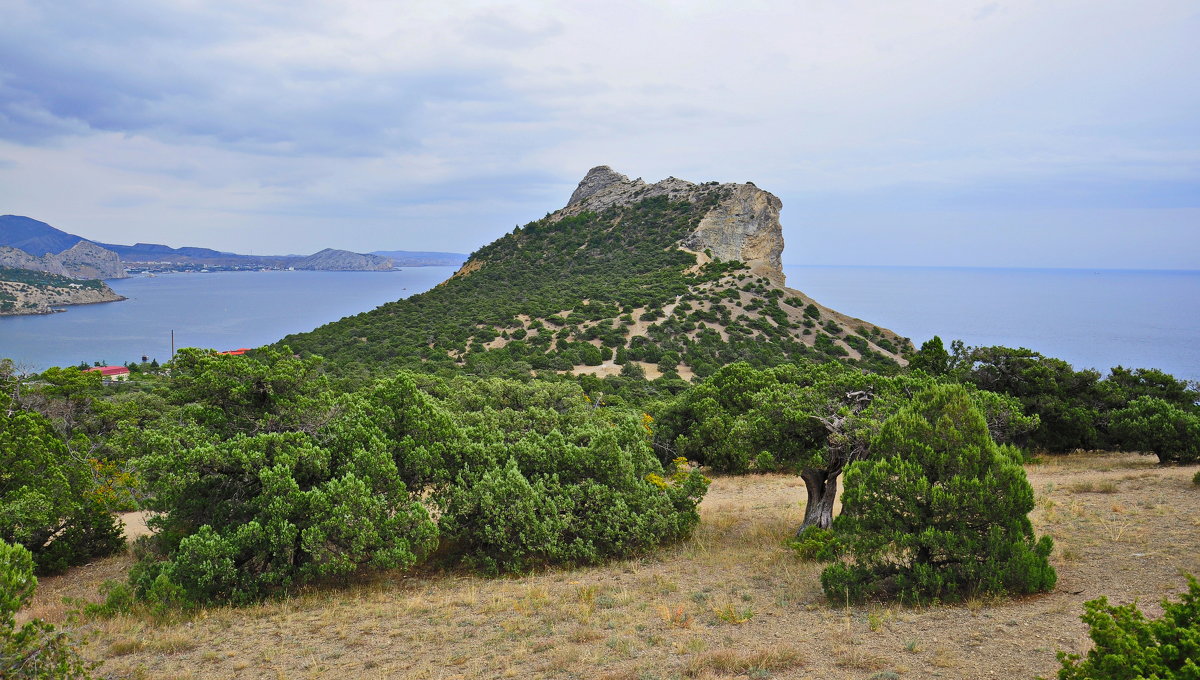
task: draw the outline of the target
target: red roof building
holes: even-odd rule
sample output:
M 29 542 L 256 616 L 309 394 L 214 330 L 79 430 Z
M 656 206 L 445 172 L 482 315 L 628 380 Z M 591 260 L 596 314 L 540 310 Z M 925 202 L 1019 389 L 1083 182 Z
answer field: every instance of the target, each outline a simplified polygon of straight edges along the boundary
M 218 352 L 218 354 L 225 355 L 229 355 L 240 356 L 251 350 L 248 348 L 240 348 L 235 350 L 224 351 Z
M 130 374 L 130 370 L 123 366 L 103 366 L 101 367 L 95 367 L 86 369 L 87 372 L 99 372 L 105 381 L 120 380 L 128 380 Z

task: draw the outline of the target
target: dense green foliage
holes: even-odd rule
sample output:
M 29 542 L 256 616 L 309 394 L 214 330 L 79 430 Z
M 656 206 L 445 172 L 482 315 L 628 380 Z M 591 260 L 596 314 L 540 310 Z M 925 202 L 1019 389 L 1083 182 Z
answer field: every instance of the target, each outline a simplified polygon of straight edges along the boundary
M 89 667 L 77 653 L 73 642 L 66 634 L 40 619 L 35 619 L 18 626 L 14 615 L 31 599 L 37 585 L 32 554 L 23 547 L 0 541 L 0 678 L 15 680 L 26 679 L 66 680 L 89 678 Z
M 1057 675 L 1058 680 L 1194 680 L 1200 677 L 1200 582 L 1189 576 L 1187 592 L 1177 602 L 1166 598 L 1162 603 L 1163 615 L 1156 619 L 1147 619 L 1134 603 L 1123 605 L 1109 605 L 1105 596 L 1086 602 L 1082 619 L 1089 627 L 1094 646 L 1085 656 L 1058 653 L 1062 666 Z
M 153 493 L 146 506 L 161 513 L 150 521 L 159 532 L 146 546 L 148 553 L 131 577 L 140 595 L 186 602 L 246 602 L 292 586 L 363 570 L 410 567 L 433 548 L 437 530 L 429 514 L 402 482 L 388 438 L 365 396 L 332 394 L 317 371 L 319 361 L 266 352 L 262 360 L 184 349 L 173 363 L 176 407 L 143 438 L 144 453 L 134 462 Z
M 1131 402 L 1125 407 L 1111 412 L 1110 429 L 1114 441 L 1121 441 L 1122 447 L 1154 454 L 1164 463 L 1190 463 L 1200 461 L 1200 411 L 1190 410 L 1157 397 L 1141 396 Z
M 695 508 L 707 488 L 707 479 L 678 460 L 665 470 L 650 448 L 649 417 L 634 411 L 599 407 L 571 383 L 525 383 L 509 380 L 468 381 L 460 378 L 432 389 L 445 395 L 450 408 L 458 414 L 466 460 L 444 497 L 442 525 L 445 535 L 469 561 L 487 571 L 520 571 L 540 563 L 594 563 L 607 557 L 635 555 L 657 544 L 688 536 L 700 518 Z
M 8 395 L 0 394 L 0 540 L 21 545 L 31 552 L 40 573 L 56 572 L 98 556 L 111 554 L 124 548 L 119 522 L 110 514 L 92 462 L 73 451 L 46 416 L 23 408 Z
M 1034 507 L 1033 492 L 1020 465 L 990 438 L 984 419 L 962 386 L 938 385 L 916 395 L 909 404 L 885 422 L 870 446 L 876 454 L 846 471 L 842 513 L 834 520 L 834 530 L 845 559 L 830 566 L 822 573 L 822 585 L 831 600 L 895 597 L 904 601 L 957 600 L 976 594 L 1029 593 L 1052 589 L 1057 577 L 1047 560 L 1053 544 L 1047 536 L 1036 541 L 1027 515 Z
M 621 409 L 595 407 L 575 384 L 459 377 L 451 381 L 402 373 L 349 392 L 336 390 L 320 372 L 320 360 L 267 350 L 256 356 L 235 357 L 184 349 L 172 364 L 172 388 L 160 418 L 138 437 L 133 462 L 153 494 L 145 504 L 160 513 L 150 523 L 158 532 L 139 546 L 143 558 L 130 576 L 138 596 L 160 603 L 246 602 L 302 585 L 373 569 L 405 569 L 426 560 L 440 541 L 442 559 L 462 562 L 489 573 L 523 571 L 542 564 L 584 564 L 632 554 L 687 536 L 698 521 L 696 508 L 708 481 L 681 462 L 667 472 L 653 453 L 645 415 Z
M 957 380 L 1020 399 L 1026 413 L 1038 415 L 1040 423 L 1028 441 L 1032 447 L 1053 453 L 1084 449 L 1138 450 L 1158 454 L 1163 462 L 1193 460 L 1196 453 L 1189 453 L 1186 441 L 1200 418 L 1200 394 L 1194 386 L 1156 369 L 1127 369 L 1117 366 L 1104 378 L 1095 370 L 1075 371 L 1069 363 L 1030 350 L 1001 347 L 966 347 L 956 341 L 949 373 Z M 1172 432 L 1158 437 L 1137 421 L 1148 421 L 1169 426 Z M 1133 406 L 1143 396 L 1154 400 Z
M 801 363 L 760 370 L 742 362 L 729 365 L 660 406 L 654 444 L 664 461 L 678 455 L 703 463 L 716 471 L 738 473 L 759 467 L 760 453 L 769 452 L 770 467 L 792 469 L 827 466 L 832 447 L 864 449 L 883 421 L 907 403 L 913 393 L 939 382 L 921 373 L 893 375 L 869 374 L 855 367 L 832 363 Z M 1020 443 L 1038 424 L 1037 417 L 1023 415 L 1019 401 L 1003 395 L 970 389 L 971 399 L 984 415 L 993 438 L 1004 443 Z

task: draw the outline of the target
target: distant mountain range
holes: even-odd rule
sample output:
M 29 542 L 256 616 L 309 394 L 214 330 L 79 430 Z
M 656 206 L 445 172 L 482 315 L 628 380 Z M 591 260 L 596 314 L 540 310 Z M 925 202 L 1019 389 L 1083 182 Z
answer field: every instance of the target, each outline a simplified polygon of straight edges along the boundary
M 127 245 L 101 243 L 62 231 L 46 223 L 25 216 L 3 215 L 0 219 L 0 266 L 23 268 L 80 278 L 121 278 L 125 267 L 183 266 L 194 267 L 259 268 L 355 271 L 385 271 L 397 266 L 458 266 L 468 258 L 465 254 L 415 251 L 378 251 L 366 254 L 328 248 L 312 255 L 246 255 L 197 247 L 173 248 L 162 244 L 142 243 Z

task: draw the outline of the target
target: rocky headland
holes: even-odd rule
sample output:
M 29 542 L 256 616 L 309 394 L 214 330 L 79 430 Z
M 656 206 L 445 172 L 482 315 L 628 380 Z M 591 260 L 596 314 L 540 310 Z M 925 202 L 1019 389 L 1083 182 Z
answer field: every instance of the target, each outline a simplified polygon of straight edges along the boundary
M 29 270 L 0 267 L 0 316 L 47 314 L 61 311 L 61 306 L 121 301 L 127 298 L 116 293 L 106 284 L 98 280 L 78 280 L 58 275 Z

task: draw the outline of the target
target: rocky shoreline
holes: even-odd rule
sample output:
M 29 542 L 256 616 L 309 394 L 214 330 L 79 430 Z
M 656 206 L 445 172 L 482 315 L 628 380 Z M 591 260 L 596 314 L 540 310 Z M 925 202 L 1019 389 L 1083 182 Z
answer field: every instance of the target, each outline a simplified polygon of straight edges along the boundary
M 25 283 L 9 281 L 0 281 L 0 316 L 52 314 L 67 311 L 59 307 L 75 305 L 92 304 L 121 301 L 127 298 L 116 293 L 108 286 L 104 284 L 98 288 L 85 287 L 75 288 L 68 286 L 37 286 Z

